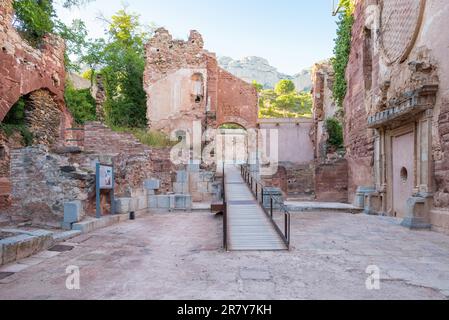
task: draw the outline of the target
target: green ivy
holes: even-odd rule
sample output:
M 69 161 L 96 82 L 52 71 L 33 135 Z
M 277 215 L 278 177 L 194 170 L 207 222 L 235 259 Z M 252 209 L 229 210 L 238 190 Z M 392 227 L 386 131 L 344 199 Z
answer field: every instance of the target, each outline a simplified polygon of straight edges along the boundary
M 335 40 L 335 45 L 334 52 L 335 56 L 332 60 L 332 62 L 335 74 L 335 80 L 333 90 L 333 96 L 339 108 L 343 108 L 343 102 L 347 92 L 346 69 L 348 64 L 351 47 L 352 28 L 354 21 L 352 10 L 348 8 L 347 10 L 339 15 L 339 19 L 337 23 L 338 28 L 337 31 L 337 37 Z

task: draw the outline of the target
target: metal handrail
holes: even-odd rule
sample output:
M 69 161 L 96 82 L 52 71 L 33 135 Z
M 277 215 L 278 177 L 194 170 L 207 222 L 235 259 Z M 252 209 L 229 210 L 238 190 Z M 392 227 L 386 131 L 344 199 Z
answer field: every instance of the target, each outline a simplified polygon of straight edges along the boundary
M 268 196 L 264 192 L 265 186 L 256 178 L 252 175 L 247 166 L 243 165 L 241 167 L 241 173 L 243 178 L 250 188 L 257 201 L 260 203 L 262 208 L 266 214 L 270 219 L 276 230 L 286 245 L 288 249 L 290 249 L 291 237 L 291 215 L 287 208 L 278 197 L 269 194 L 270 200 L 270 206 L 268 211 L 264 204 L 264 197 Z M 274 219 L 274 210 L 276 206 L 284 213 L 284 228 L 283 232 Z M 259 193 L 261 197 L 259 201 Z
M 223 166 L 222 179 L 223 179 L 222 186 L 223 207 L 223 247 L 226 252 L 228 248 L 227 245 L 227 236 L 228 232 L 227 221 L 227 204 L 226 200 L 225 181 L 225 167 L 223 162 Z

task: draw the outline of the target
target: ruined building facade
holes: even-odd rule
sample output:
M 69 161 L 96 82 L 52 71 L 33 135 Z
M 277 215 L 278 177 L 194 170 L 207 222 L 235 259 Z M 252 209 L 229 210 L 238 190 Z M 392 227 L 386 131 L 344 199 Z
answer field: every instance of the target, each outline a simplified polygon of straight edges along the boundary
M 64 144 L 66 139 L 71 138 L 67 134 L 66 128 L 71 127 L 73 120 L 64 103 L 65 70 L 64 63 L 65 44 L 62 39 L 54 35 L 46 35 L 39 46 L 35 48 L 22 38 L 13 25 L 14 13 L 12 0 L 0 0 L 0 121 L 3 122 L 13 106 L 22 98 L 25 103 L 25 125 L 34 136 L 33 144 L 41 144 L 49 146 Z M 0 209 L 10 206 L 13 198 L 11 180 L 11 173 L 10 166 L 13 149 L 23 147 L 23 140 L 19 132 L 9 136 L 0 131 Z
M 153 130 L 162 131 L 169 134 L 176 130 L 192 130 L 193 121 L 201 121 L 203 128 L 217 128 L 223 124 L 234 123 L 248 129 L 256 127 L 258 115 L 258 99 L 256 90 L 252 85 L 241 80 L 219 67 L 215 54 L 208 52 L 203 48 L 204 44 L 202 37 L 198 32 L 192 30 L 187 41 L 179 40 L 174 40 L 167 30 L 160 28 L 146 46 L 146 68 L 144 76 L 144 85 L 148 98 L 148 115 L 149 127 Z
M 348 91 L 344 102 L 345 122 L 345 139 L 349 169 L 349 198 L 364 204 L 368 213 L 381 214 L 403 218 L 403 225 L 412 228 L 427 228 L 431 226 L 438 230 L 449 230 L 449 83 L 448 38 L 445 30 L 449 30 L 449 7 L 446 0 L 361 0 L 356 3 L 355 20 L 352 33 L 352 47 L 347 71 Z

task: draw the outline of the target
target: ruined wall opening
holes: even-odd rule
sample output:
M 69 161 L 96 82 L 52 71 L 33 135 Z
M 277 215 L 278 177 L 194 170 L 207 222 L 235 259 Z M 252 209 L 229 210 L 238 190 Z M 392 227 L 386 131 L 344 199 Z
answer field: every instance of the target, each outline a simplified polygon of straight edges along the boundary
M 191 80 L 193 85 L 192 90 L 192 96 L 194 103 L 199 104 L 203 101 L 204 97 L 204 78 L 202 74 L 200 73 L 196 73 L 192 75 Z
M 49 91 L 41 89 L 23 96 L 13 105 L 3 120 L 0 125 L 0 207 L 5 208 L 9 207 L 11 203 L 10 195 L 14 177 L 11 174 L 11 154 L 13 150 L 22 148 L 33 145 L 44 145 L 49 147 L 55 145 L 59 140 L 61 136 L 62 112 L 60 108 Z

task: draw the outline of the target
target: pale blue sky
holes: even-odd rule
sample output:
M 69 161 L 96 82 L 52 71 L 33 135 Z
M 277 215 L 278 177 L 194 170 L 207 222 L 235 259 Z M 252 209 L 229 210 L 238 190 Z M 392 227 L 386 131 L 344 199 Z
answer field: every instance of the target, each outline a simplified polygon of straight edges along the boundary
M 82 18 L 86 23 L 92 37 L 103 36 L 104 26 L 97 18 L 101 13 L 108 17 L 121 8 L 125 2 L 130 12 L 135 12 L 141 15 L 142 22 L 147 23 L 153 22 L 158 26 L 164 26 L 177 38 L 186 39 L 190 29 L 196 29 L 203 35 L 206 49 L 220 56 L 229 56 L 235 59 L 239 59 L 246 56 L 259 56 L 265 58 L 280 71 L 289 74 L 293 74 L 309 67 L 314 63 L 332 56 L 333 41 L 336 31 L 335 18 L 331 16 L 332 6 L 332 0 L 128 0 L 124 2 L 119 0 L 97 0 L 79 9 L 68 11 L 58 7 L 58 14 L 64 21 L 68 22 L 75 18 Z

